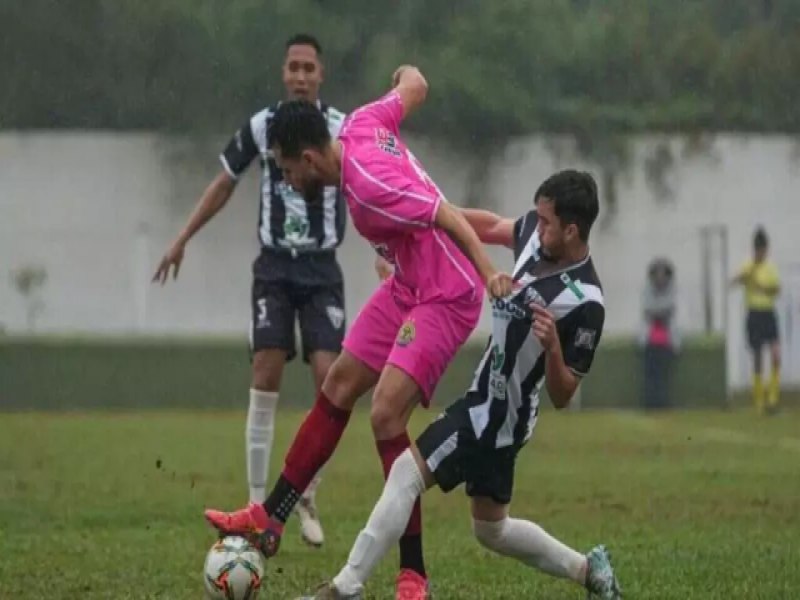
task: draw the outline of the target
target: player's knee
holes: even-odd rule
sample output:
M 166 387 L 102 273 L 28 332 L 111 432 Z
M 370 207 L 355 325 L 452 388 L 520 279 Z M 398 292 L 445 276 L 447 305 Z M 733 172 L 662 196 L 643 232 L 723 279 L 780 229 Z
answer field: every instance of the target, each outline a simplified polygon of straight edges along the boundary
M 372 428 L 375 435 L 378 439 L 387 439 L 392 438 L 401 433 L 405 430 L 405 424 L 402 419 L 402 415 L 397 412 L 390 403 L 378 401 L 374 400 L 371 408 L 370 419 Z
M 344 410 L 352 410 L 360 394 L 358 378 L 354 378 L 349 366 L 339 358 L 329 367 L 322 383 L 322 390 L 330 402 L 335 406 Z
M 473 519 L 472 524 L 473 532 L 478 542 L 483 546 L 491 550 L 497 551 L 501 548 L 504 537 L 504 532 L 508 518 L 497 521 L 484 521 Z
M 261 352 L 256 352 L 253 357 L 252 368 L 252 376 L 251 387 L 256 390 L 268 392 L 275 392 L 279 391 L 281 378 L 285 357 L 281 357 L 275 356 L 275 353 Z

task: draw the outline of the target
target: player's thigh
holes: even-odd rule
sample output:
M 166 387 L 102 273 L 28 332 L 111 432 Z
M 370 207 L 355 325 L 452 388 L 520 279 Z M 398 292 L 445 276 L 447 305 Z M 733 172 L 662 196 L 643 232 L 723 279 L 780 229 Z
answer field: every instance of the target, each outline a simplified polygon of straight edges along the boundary
M 370 419 L 373 429 L 377 439 L 390 439 L 402 434 L 405 430 L 411 414 L 416 405 L 423 399 L 423 393 L 416 380 L 404 371 L 393 365 L 387 364 L 381 373 L 373 395 Z
M 346 334 L 342 343 L 343 349 L 377 373 L 381 372 L 393 347 L 398 330 L 401 326 L 404 314 L 396 303 L 390 289 L 390 283 L 384 282 L 378 288 L 359 312 Z
M 403 371 L 416 382 L 422 393 L 421 402 L 427 407 L 438 383 L 447 368 L 458 351 L 467 340 L 477 325 L 481 308 L 480 302 L 465 301 L 457 303 L 420 304 L 410 309 L 398 333 L 387 362 Z
M 477 443 L 469 416 L 469 410 L 463 397 L 450 406 L 418 436 L 415 445 L 417 454 L 425 464 L 425 472 L 430 473 L 434 482 L 444 493 L 448 493 L 466 481 L 469 463 L 477 449 Z
M 517 449 L 512 447 L 494 448 L 487 445 L 482 445 L 471 457 L 465 473 L 465 488 L 467 495 L 471 498 L 482 498 L 491 499 L 496 505 L 508 505 L 511 501 L 513 490 Z
M 294 326 L 295 310 L 291 297 L 285 283 L 267 281 L 256 277 L 253 282 L 251 293 L 251 308 L 250 347 L 253 354 L 263 350 L 274 350 L 283 351 L 289 360 L 294 356 L 295 350 Z
M 334 354 L 338 354 L 341 350 L 346 328 L 346 318 L 344 306 L 344 289 L 341 281 L 329 285 L 313 287 L 298 291 L 297 296 L 299 300 L 298 305 L 299 320 L 302 343 L 303 357 L 306 362 L 310 362 L 310 356 L 316 352 L 324 352 Z

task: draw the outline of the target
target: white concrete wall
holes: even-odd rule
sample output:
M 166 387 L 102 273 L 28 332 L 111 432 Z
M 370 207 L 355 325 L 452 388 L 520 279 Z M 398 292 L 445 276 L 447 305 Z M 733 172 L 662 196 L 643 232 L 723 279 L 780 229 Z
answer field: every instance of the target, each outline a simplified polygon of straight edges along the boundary
M 160 255 L 219 166 L 215 158 L 225 138 L 193 140 L 130 133 L 7 133 L 0 134 L 0 323 L 10 332 L 26 330 L 26 304 L 12 283 L 11 272 L 22 266 L 38 263 L 47 269 L 48 279 L 42 291 L 44 310 L 36 322 L 39 331 L 57 332 L 245 334 L 249 318 L 250 264 L 257 250 L 257 168 L 255 164 L 226 209 L 190 244 L 179 280 L 160 289 L 148 283 Z M 774 258 L 782 268 L 787 287 L 780 307 L 782 324 L 794 323 L 794 342 L 787 340 L 787 376 L 800 383 L 800 159 L 796 142 L 786 137 L 718 136 L 704 154 L 690 153 L 682 139 L 645 137 L 634 140 L 630 166 L 616 179 L 617 209 L 612 216 L 604 208 L 591 245 L 606 289 L 608 333 L 634 334 L 639 326 L 639 297 L 647 264 L 654 255 L 666 255 L 676 263 L 680 295 L 680 324 L 685 332 L 699 332 L 704 326 L 700 227 L 719 224 L 728 230 L 729 272 L 747 256 L 753 227 L 763 223 L 771 235 Z M 535 138 L 516 141 L 498 155 L 484 157 L 493 163 L 483 192 L 486 204 L 501 213 L 515 216 L 530 208 L 532 195 L 541 180 L 556 169 L 571 166 L 596 170 L 576 157 L 566 140 Z M 746 356 L 741 338 L 741 295 L 724 291 L 720 245 L 712 247 L 715 328 L 729 332 L 731 385 L 740 385 L 746 378 Z M 347 309 L 353 316 L 374 287 L 369 246 L 350 229 L 340 257 L 347 276 Z M 465 197 L 472 165 L 422 140 L 410 143 L 453 203 Z M 675 160 L 663 180 L 671 189 L 671 199 L 657 194 L 645 166 L 658 146 L 667 143 Z M 498 262 L 508 264 L 505 252 L 493 252 Z M 722 322 L 726 307 L 729 312 L 728 325 Z

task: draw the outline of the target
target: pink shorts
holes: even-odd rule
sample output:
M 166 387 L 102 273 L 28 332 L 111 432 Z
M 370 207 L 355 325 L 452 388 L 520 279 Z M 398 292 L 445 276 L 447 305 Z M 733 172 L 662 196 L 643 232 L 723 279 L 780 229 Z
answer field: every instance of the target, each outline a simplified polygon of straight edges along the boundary
M 427 303 L 405 306 L 397 301 L 391 292 L 390 279 L 379 287 L 359 313 L 343 342 L 344 349 L 375 371 L 380 372 L 387 363 L 404 371 L 418 384 L 423 394 L 423 406 L 427 408 L 437 384 L 450 362 L 478 324 L 482 306 L 482 298 L 479 294 L 475 300 L 467 298 L 449 303 Z

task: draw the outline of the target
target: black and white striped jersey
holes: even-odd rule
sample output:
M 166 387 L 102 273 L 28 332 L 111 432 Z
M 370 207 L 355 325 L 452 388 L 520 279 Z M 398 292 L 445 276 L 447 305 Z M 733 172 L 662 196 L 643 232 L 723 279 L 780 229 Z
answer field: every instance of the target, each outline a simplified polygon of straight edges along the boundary
M 318 202 L 307 203 L 302 196 L 284 182 L 281 170 L 277 166 L 267 146 L 267 130 L 278 104 L 264 109 L 254 115 L 237 131 L 220 156 L 224 168 L 232 178 L 237 179 L 249 166 L 255 157 L 259 157 L 263 172 L 262 176 L 260 194 L 259 237 L 262 247 L 288 249 L 299 253 L 335 249 L 343 240 L 348 210 L 337 187 L 326 187 Z M 320 103 L 320 108 L 327 119 L 331 137 L 336 138 L 346 115 L 332 107 Z
M 590 256 L 566 269 L 556 270 L 541 255 L 536 212 L 532 211 L 514 223 L 515 280 L 522 286 L 508 298 L 492 300 L 492 333 L 470 388 L 465 397 L 475 435 L 481 442 L 499 448 L 522 444 L 530 438 L 538 416 L 540 390 L 544 382 L 545 354 L 532 329 L 532 311 L 529 306 L 533 302 L 548 309 L 554 316 L 566 365 L 580 377 L 589 372 L 602 331 L 605 316 L 602 288 Z

